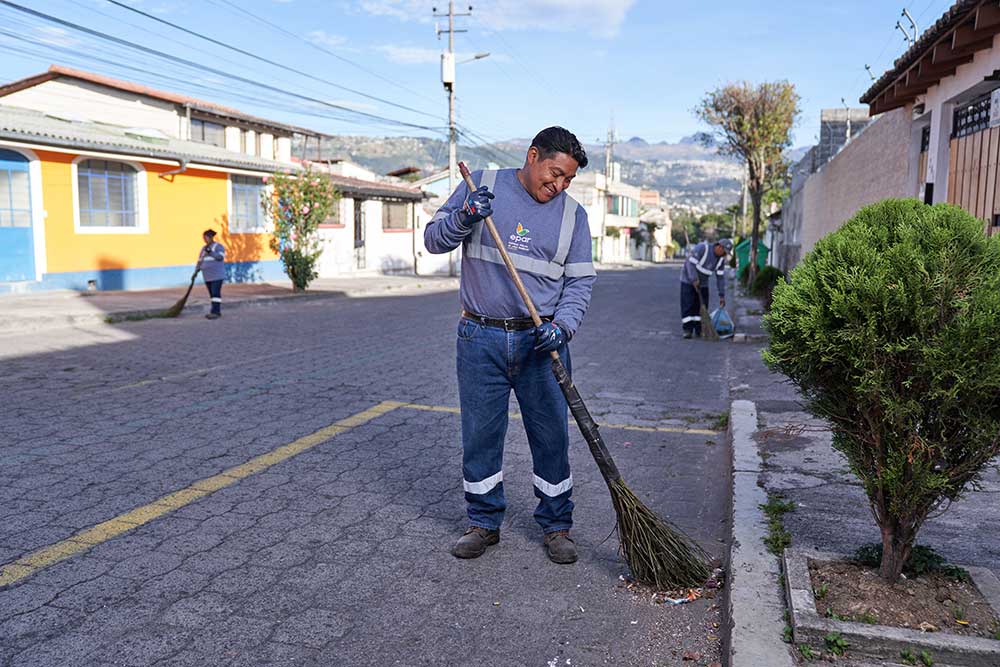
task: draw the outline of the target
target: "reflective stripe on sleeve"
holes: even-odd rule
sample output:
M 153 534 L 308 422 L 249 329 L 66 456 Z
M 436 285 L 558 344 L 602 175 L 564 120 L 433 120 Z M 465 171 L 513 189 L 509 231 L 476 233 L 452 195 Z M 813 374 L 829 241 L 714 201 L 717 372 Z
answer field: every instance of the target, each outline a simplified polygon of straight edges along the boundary
M 595 276 L 596 272 L 592 262 L 581 262 L 579 263 L 571 263 L 564 266 L 565 277 L 574 277 Z
M 682 318 L 682 324 L 684 323 L 695 322 L 701 322 L 701 317 L 699 316 L 688 316 Z

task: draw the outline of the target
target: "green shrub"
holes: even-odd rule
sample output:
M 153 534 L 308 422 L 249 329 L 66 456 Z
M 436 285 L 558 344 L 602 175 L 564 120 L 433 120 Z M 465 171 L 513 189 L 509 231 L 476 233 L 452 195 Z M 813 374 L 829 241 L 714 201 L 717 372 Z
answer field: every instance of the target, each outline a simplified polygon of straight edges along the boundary
M 982 223 L 959 208 L 944 204 L 927 206 L 916 200 L 888 200 L 862 209 L 840 229 L 821 240 L 792 273 L 791 282 L 776 284 L 772 309 L 764 320 L 772 342 L 763 357 L 770 368 L 788 376 L 799 387 L 812 413 L 830 422 L 834 443 L 863 484 L 882 537 L 881 576 L 896 582 L 928 513 L 960 497 L 967 485 L 975 485 L 982 468 L 1000 451 L 1000 265 L 1000 239 L 985 237 Z
M 298 174 L 275 174 L 267 179 L 269 186 L 261 195 L 261 205 L 274 228 L 268 247 L 278 254 L 295 290 L 305 290 L 310 282 L 318 276 L 317 264 L 322 251 L 318 235 L 319 225 L 331 217 L 338 204 L 340 197 L 331 179 L 325 174 L 317 173 L 308 168 Z
M 932 548 L 922 545 L 914 545 L 911 550 L 909 558 L 904 565 L 902 572 L 908 576 L 915 578 L 930 573 L 938 573 L 944 576 L 960 581 L 970 581 L 970 574 L 964 569 L 947 563 L 944 557 Z M 855 553 L 854 560 L 863 565 L 870 567 L 878 567 L 882 561 L 883 545 L 879 543 L 869 543 L 858 548 Z
M 764 296 L 772 290 L 777 283 L 785 278 L 784 273 L 775 267 L 771 266 L 765 266 L 757 275 L 754 281 L 751 289 L 751 293 L 756 296 Z

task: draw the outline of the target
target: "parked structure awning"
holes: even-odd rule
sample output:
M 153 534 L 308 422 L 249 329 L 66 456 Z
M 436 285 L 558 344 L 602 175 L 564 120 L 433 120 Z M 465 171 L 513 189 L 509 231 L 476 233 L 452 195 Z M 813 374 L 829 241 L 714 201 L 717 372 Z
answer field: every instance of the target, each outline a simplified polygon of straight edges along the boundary
M 1000 32 L 1000 3 L 995 0 L 958 0 L 935 24 L 921 35 L 914 45 L 895 61 L 893 68 L 885 73 L 860 98 L 861 102 L 869 105 L 872 116 L 909 104 L 944 78 L 954 74 L 958 67 L 972 61 L 975 52 L 992 47 L 994 36 Z

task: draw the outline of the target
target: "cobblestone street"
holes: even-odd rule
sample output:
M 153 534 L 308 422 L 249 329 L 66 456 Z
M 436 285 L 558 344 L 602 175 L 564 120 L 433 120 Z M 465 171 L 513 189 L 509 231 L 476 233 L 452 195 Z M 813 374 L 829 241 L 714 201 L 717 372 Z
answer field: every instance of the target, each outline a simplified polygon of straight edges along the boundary
M 451 293 L 275 303 L 232 310 L 216 323 L 197 316 L 34 334 L 31 341 L 5 338 L 3 411 L 0 422 L 0 664 L 4 667 L 96 665 L 681 665 L 684 651 L 698 651 L 702 666 L 721 658 L 722 597 L 679 606 L 654 605 L 623 587 L 610 499 L 584 443 L 571 420 L 576 536 L 582 558 L 572 567 L 549 563 L 534 519 L 530 456 L 522 426 L 515 416 L 508 432 L 504 477 L 510 506 L 500 545 L 476 561 L 457 561 L 448 550 L 465 525 L 454 352 L 459 297 Z M 601 272 L 588 317 L 572 345 L 575 379 L 632 489 L 721 558 L 728 535 L 730 453 L 719 417 L 729 409 L 730 368 L 747 366 L 757 347 L 681 340 L 677 300 L 677 267 Z

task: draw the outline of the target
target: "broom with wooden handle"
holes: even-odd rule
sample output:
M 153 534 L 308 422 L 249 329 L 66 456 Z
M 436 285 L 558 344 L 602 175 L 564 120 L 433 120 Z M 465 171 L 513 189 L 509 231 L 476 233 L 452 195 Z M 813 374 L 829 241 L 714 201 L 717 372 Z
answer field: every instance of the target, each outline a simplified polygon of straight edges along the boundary
M 193 273 L 188 287 L 183 297 L 179 300 L 170 308 L 163 313 L 163 317 L 175 318 L 181 313 L 191 292 L 200 268 L 196 267 Z
M 702 549 L 674 526 L 651 511 L 626 484 L 569 374 L 556 351 L 551 351 L 552 370 L 567 401 L 570 410 L 608 487 L 616 514 L 622 555 L 636 580 L 662 590 L 701 585 L 709 576 L 708 556 Z M 515 268 L 496 229 L 491 216 L 486 216 L 484 222 L 536 327 L 543 323 Z M 477 189 L 464 162 L 459 162 L 458 167 L 470 192 Z

